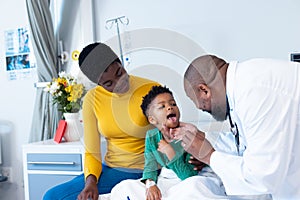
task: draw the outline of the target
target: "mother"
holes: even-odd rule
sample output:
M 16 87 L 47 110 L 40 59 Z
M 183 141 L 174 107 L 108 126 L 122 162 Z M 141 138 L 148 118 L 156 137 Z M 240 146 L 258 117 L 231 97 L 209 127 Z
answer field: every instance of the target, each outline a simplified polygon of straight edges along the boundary
M 93 82 L 97 84 L 97 86 L 88 91 L 84 99 L 82 112 L 83 114 L 85 154 L 84 170 L 84 174 L 78 176 L 70 181 L 54 187 L 45 193 L 43 200 L 68 199 L 73 199 L 85 200 L 89 198 L 94 200 L 98 199 L 99 194 L 109 193 L 114 185 L 125 179 L 136 179 L 141 178 L 144 164 L 144 156 L 143 158 L 145 133 L 150 127 L 139 106 L 143 98 L 153 85 L 158 85 L 158 83 L 153 81 L 127 74 L 118 57 L 109 46 L 102 43 L 92 43 L 85 47 L 80 54 L 79 59 L 79 65 L 82 72 Z M 105 137 L 107 141 L 107 152 L 103 161 L 101 157 L 101 135 Z

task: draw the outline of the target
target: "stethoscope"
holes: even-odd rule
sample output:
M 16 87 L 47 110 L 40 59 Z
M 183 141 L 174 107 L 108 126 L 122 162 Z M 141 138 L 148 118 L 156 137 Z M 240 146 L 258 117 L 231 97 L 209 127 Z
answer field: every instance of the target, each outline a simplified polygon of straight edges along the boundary
M 230 113 L 230 109 L 227 97 L 226 96 L 227 106 L 227 114 L 229 119 L 230 125 L 230 129 L 235 138 L 235 142 L 237 150 L 238 157 L 240 155 L 240 151 L 239 148 L 240 144 L 239 137 L 239 131 L 236 123 L 232 121 L 232 119 Z

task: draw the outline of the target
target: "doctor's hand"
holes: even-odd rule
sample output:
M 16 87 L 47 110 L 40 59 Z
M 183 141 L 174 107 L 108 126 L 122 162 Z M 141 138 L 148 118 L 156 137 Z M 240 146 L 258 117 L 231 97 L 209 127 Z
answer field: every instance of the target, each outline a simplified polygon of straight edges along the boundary
M 179 127 L 171 129 L 170 132 L 173 137 L 177 140 L 181 140 L 183 136 L 188 132 L 186 131 L 194 132 L 198 132 L 198 130 L 196 126 L 192 124 L 188 123 L 180 122 Z
M 189 123 L 179 122 L 178 127 L 174 128 L 167 127 L 166 124 L 162 124 L 161 128 L 160 129 L 161 133 L 163 134 L 165 138 L 167 138 L 171 140 L 175 140 L 173 139 L 179 140 L 181 139 L 181 135 L 178 134 L 176 139 L 175 137 L 174 139 L 175 133 L 179 133 L 179 132 L 175 130 L 182 130 L 180 129 L 188 130 L 194 132 L 196 132 L 198 130 L 197 127 L 192 124 Z
M 210 158 L 211 154 L 215 151 L 209 142 L 209 141 L 205 139 L 205 136 L 204 132 L 199 131 L 195 126 L 190 124 L 184 123 L 180 123 L 180 126 L 177 128 L 172 130 L 172 134 L 174 134 L 174 138 L 178 140 L 181 140 L 181 144 L 185 150 L 191 154 L 197 159 L 202 162 L 206 164 L 210 164 Z
M 97 186 L 97 180 L 95 176 L 93 175 L 89 175 L 86 180 L 86 183 L 84 188 L 79 195 L 78 194 L 77 200 L 98 200 L 99 194 Z
M 199 172 L 206 166 L 207 166 L 206 164 L 200 161 L 192 156 L 190 156 L 190 158 L 188 162 L 193 165 L 194 165 L 194 169 L 193 167 L 194 170 Z

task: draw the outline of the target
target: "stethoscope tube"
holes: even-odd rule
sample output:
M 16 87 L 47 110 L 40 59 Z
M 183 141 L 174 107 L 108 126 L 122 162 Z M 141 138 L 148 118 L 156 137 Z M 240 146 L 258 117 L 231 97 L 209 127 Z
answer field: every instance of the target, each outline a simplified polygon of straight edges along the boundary
M 232 133 L 235 137 L 235 142 L 237 150 L 238 157 L 240 155 L 239 146 L 240 146 L 239 135 L 239 131 L 236 123 L 234 121 L 234 124 L 231 118 L 230 113 L 228 113 L 229 123 L 230 121 L 230 127 L 231 127 L 230 129 Z
M 228 99 L 226 95 L 227 107 L 227 114 L 230 124 L 230 129 L 232 133 L 235 137 L 235 142 L 237 150 L 238 157 L 239 155 L 240 157 L 240 152 L 239 148 L 240 144 L 239 135 L 239 131 L 236 123 L 232 121 L 232 119 L 230 113 L 230 109 Z

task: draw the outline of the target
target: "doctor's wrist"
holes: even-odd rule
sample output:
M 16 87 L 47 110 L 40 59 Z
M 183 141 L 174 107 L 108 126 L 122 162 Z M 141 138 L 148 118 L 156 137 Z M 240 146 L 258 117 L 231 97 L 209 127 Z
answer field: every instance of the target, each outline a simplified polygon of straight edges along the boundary
M 215 149 L 213 148 L 211 148 L 207 154 L 205 154 L 207 155 L 203 157 L 202 160 L 205 164 L 210 165 L 210 159 L 213 152 L 215 152 Z

